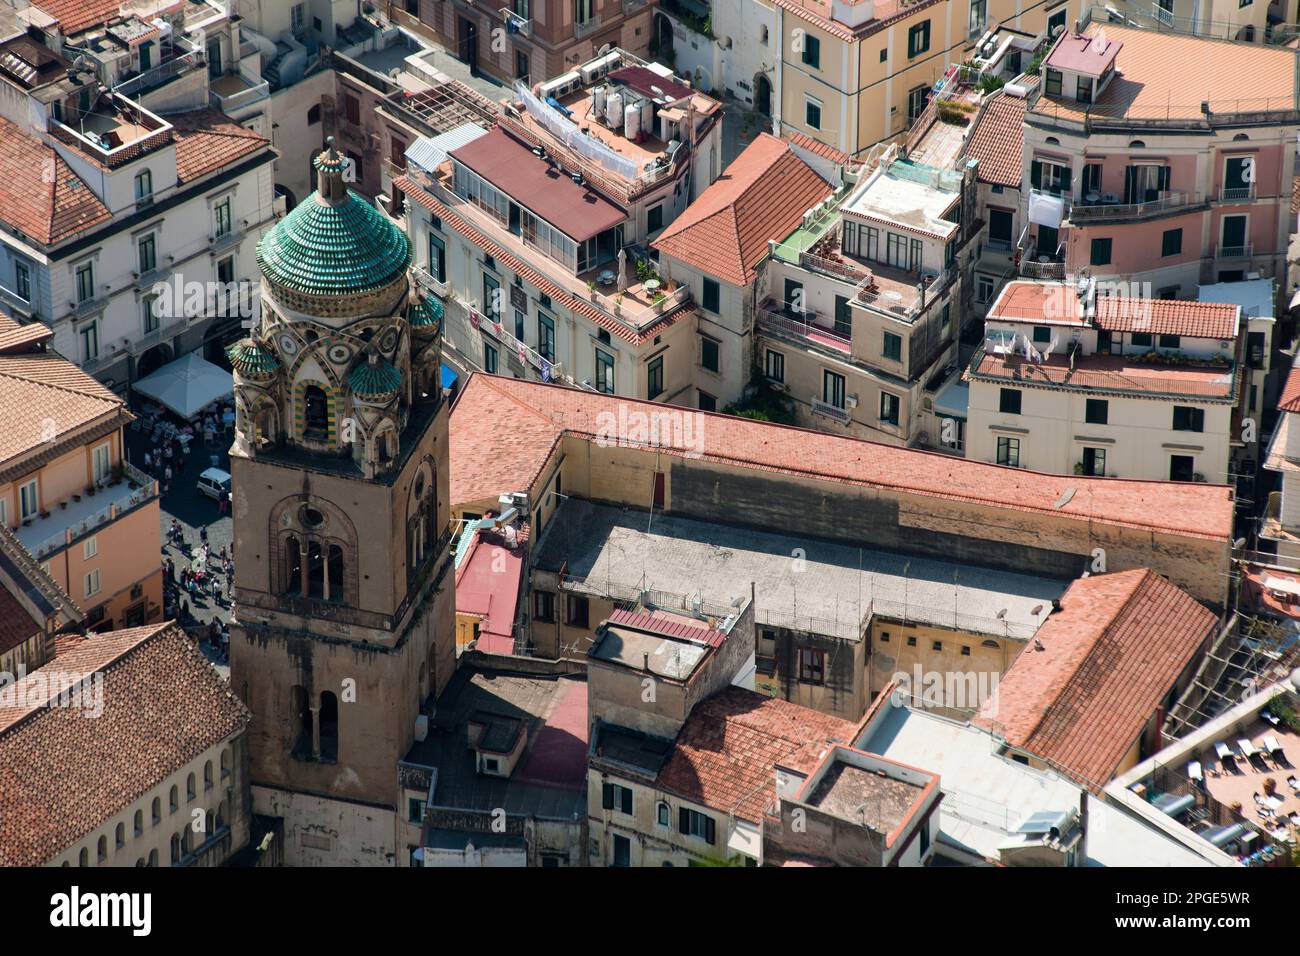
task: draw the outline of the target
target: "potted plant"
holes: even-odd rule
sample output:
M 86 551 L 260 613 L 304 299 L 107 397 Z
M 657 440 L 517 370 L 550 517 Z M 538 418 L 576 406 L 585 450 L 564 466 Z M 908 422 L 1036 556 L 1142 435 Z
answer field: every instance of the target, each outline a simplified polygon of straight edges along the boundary
M 1276 789 L 1276 782 L 1275 778 L 1269 777 L 1263 781 L 1263 790 L 1266 796 L 1273 796 Z
M 1084 466 L 1082 462 L 1077 462 L 1074 466 L 1074 474 L 1081 476 L 1085 474 L 1085 470 Z
M 93 483 L 88 485 L 86 489 L 86 494 L 93 497 L 96 493 L 96 487 Z

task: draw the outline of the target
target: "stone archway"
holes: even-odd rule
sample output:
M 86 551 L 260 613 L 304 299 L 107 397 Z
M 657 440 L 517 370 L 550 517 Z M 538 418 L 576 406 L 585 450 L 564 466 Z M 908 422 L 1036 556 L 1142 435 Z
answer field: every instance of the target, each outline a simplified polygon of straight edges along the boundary
M 173 354 L 170 345 L 164 343 L 160 343 L 149 348 L 141 354 L 136 363 L 136 379 L 143 379 L 173 359 Z
M 772 85 L 765 73 L 760 72 L 754 78 L 754 110 L 765 117 L 772 117 Z

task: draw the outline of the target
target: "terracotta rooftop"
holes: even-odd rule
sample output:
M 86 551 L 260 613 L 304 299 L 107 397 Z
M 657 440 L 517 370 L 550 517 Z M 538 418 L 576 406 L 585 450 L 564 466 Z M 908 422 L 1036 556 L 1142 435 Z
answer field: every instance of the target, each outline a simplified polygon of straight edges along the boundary
M 251 716 L 194 644 L 172 623 L 88 635 L 79 641 L 61 642 L 59 656 L 12 687 L 33 692 L 25 705 L 0 706 L 0 866 L 37 866 L 91 834 L 160 784 L 166 777 L 213 746 L 245 728 Z M 42 707 L 35 686 L 49 678 L 57 692 L 71 685 L 68 675 L 102 674 L 102 715 L 88 720 L 87 708 L 74 706 Z
M 1019 355 L 985 354 L 973 373 L 1028 386 L 1047 385 L 1087 389 L 1091 391 L 1145 392 L 1154 395 L 1178 395 L 1223 400 L 1232 398 L 1234 391 L 1234 375 L 1230 368 L 1208 364 L 1162 364 L 1140 361 L 1130 356 L 1096 354 L 1075 356 L 1073 360 L 1062 352 L 1055 352 L 1040 362 L 1032 362 Z
M 995 694 L 980 710 L 973 722 L 1005 738 L 1009 745 L 1040 757 L 1096 790 L 1107 784 L 1218 621 L 1216 615 L 1165 578 L 1146 568 L 1084 578 L 1075 581 L 1061 599 L 1061 609 L 1051 615 L 1001 679 Z
M 982 182 L 1019 189 L 1022 179 L 1022 161 L 1026 99 L 1002 93 L 988 99 L 976 118 L 973 130 L 969 136 L 966 152 L 967 157 L 979 160 L 977 179 Z
M 7 461 L 112 413 L 126 413 L 122 399 L 68 360 L 54 352 L 22 351 L 15 344 L 9 352 L 0 347 L 0 468 Z M 9 317 L 0 312 L 0 343 L 22 339 L 24 330 L 34 328 L 49 332 L 44 325 L 20 326 Z M 25 344 L 29 346 L 49 338 L 47 334 L 33 337 Z M 47 429 L 48 423 L 53 425 L 53 436 Z
M 1232 397 L 1232 371 L 1224 365 L 1179 363 L 1163 364 L 1144 362 L 1127 355 L 1075 355 L 1073 363 L 1065 352 L 1057 351 L 1040 362 L 1031 362 L 1022 355 L 986 355 L 973 370 L 976 374 L 1013 381 L 1018 385 L 1057 385 L 1103 392 L 1142 392 L 1154 394 L 1185 395 L 1202 398 L 1228 399 Z
M 0 116 L 0 167 L 5 173 L 0 179 L 0 220 L 41 244 L 49 245 L 111 219 L 110 211 L 52 148 L 45 145 L 8 120 Z
M 1166 300 L 1097 295 L 1094 324 L 1097 328 L 1114 332 L 1143 332 L 1222 340 L 1234 340 L 1239 332 L 1239 307 L 1233 304 L 1193 300 Z M 987 314 L 988 320 L 1084 326 L 1083 306 L 1073 283 L 1018 281 L 1008 282 Z
M 658 787 L 704 806 L 731 813 L 751 823 L 758 823 L 766 809 L 775 802 L 775 768 L 777 764 L 810 775 L 832 743 L 850 744 L 856 725 L 852 723 L 799 705 L 731 685 L 696 706 L 680 730 L 669 756 L 656 781 Z
M 9 590 L 4 581 L 0 581 L 0 654 L 6 653 L 21 644 L 26 642 L 43 629 L 43 622 L 34 617 L 25 605 Z
M 503 193 L 576 241 L 582 242 L 627 220 L 627 213 L 588 186 L 575 183 L 568 175 L 559 171 L 547 160 L 533 154 L 530 148 L 497 126 L 481 137 L 452 151 L 449 155 Z
M 1124 45 L 1116 60 L 1117 75 L 1113 77 L 1091 105 L 1078 103 L 1067 97 L 1041 97 L 1034 106 L 1034 112 L 1079 118 L 1085 110 L 1095 115 L 1118 117 L 1197 120 L 1203 117 L 1202 103 L 1208 101 L 1213 112 L 1296 109 L 1296 54 L 1292 50 L 1266 44 L 1237 42 L 1095 22 L 1084 32 L 1089 38 L 1103 31 L 1107 40 Z M 1195 72 L 1189 73 L 1188 64 L 1196 64 Z
M 845 40 L 854 40 L 878 31 L 886 25 L 932 5 L 939 0 L 877 0 L 872 15 L 859 26 L 853 27 L 833 19 L 831 0 L 772 0 L 776 5 L 802 19 L 818 26 L 835 37 Z M 868 0 L 848 0 L 845 6 L 856 7 Z
M 168 115 L 166 119 L 175 129 L 176 158 L 178 178 L 183 183 L 188 183 L 270 145 L 269 140 L 244 127 L 220 110 L 207 108 L 188 112 Z
M 1223 540 L 1231 534 L 1233 505 L 1226 488 L 1202 483 L 1163 482 L 1050 475 L 717 413 L 698 413 L 704 416 L 702 459 L 748 468 L 1015 510 L 1030 511 L 1093 522 Z M 600 413 L 618 415 L 621 405 L 629 411 L 662 412 L 669 406 L 558 386 L 473 373 L 453 408 L 450 441 L 452 503 L 458 504 L 496 498 L 505 491 L 525 490 L 538 478 L 557 442 L 565 433 L 593 439 L 601 433 Z M 699 449 L 659 445 L 660 454 L 695 457 Z
M 755 277 L 755 265 L 767 254 L 769 241 L 783 239 L 799 225 L 805 212 L 834 192 L 828 183 L 797 156 L 785 141 L 762 132 L 727 168 L 653 243 L 654 248 L 736 286 L 748 285 Z
M 852 162 L 852 158 L 845 152 L 792 129 L 782 131 L 782 136 L 789 141 L 791 145 L 803 148 L 823 158 L 840 165 L 844 165 Z
M 1278 405 L 1279 410 L 1286 412 L 1300 412 L 1300 366 L 1293 366 L 1289 371 L 1280 394 Z
M 518 602 L 523 555 L 522 548 L 508 549 L 498 536 L 477 533 L 470 552 L 456 571 L 455 590 L 457 613 L 477 616 L 480 620 L 479 649 L 490 653 L 513 654 L 515 614 Z
M 32 5 L 58 20 L 64 36 L 104 23 L 118 16 L 123 0 L 34 0 Z

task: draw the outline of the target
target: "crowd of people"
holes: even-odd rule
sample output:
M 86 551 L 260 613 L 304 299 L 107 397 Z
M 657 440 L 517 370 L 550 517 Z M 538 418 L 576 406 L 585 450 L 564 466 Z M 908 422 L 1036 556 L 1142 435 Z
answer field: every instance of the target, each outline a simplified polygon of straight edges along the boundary
M 228 660 L 229 625 L 218 619 L 215 612 L 222 608 L 229 609 L 232 603 L 233 581 L 233 559 L 224 545 L 214 552 L 209 545 L 207 527 L 200 527 L 197 544 L 193 546 L 187 539 L 185 529 L 174 517 L 167 531 L 167 543 L 163 547 L 165 575 L 164 587 L 167 616 L 180 621 L 182 625 L 191 628 L 200 623 L 193 610 L 197 605 L 210 603 L 214 613 L 206 635 L 215 657 L 223 662 Z M 178 563 L 168 551 L 168 544 L 188 560 Z

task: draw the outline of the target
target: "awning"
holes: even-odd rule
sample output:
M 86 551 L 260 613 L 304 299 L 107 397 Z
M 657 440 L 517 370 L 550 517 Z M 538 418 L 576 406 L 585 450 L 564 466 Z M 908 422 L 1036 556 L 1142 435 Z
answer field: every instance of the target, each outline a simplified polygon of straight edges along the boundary
M 446 363 L 441 365 L 441 387 L 445 389 L 453 387 L 457 381 L 458 373 Z
M 233 396 L 233 377 L 231 373 L 204 359 L 196 352 L 190 352 L 131 385 L 134 390 L 153 399 L 184 419 L 190 419 L 207 406 L 219 400 Z

